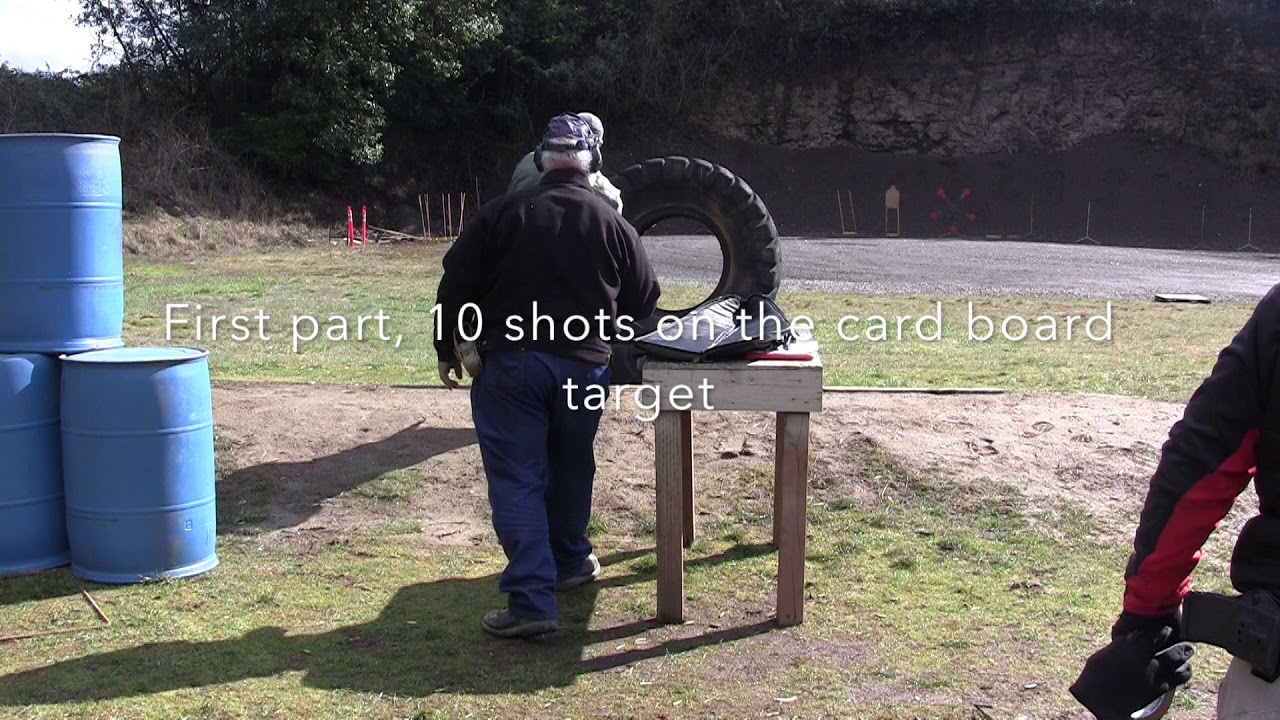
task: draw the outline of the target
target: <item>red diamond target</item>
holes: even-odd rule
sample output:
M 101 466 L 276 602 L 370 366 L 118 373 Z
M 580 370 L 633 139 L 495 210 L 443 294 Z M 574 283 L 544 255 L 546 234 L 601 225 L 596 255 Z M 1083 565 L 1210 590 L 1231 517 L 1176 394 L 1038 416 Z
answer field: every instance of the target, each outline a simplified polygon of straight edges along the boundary
M 972 206 L 973 192 L 970 187 L 963 187 L 954 198 L 945 188 L 940 186 L 935 193 L 936 197 L 934 208 L 928 214 L 935 236 L 967 237 L 979 218 Z

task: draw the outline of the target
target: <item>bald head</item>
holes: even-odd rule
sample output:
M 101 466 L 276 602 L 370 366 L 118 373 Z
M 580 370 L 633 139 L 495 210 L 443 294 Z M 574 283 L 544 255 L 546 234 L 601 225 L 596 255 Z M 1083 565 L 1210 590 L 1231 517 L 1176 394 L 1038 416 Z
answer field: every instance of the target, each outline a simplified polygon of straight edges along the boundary
M 577 116 L 586 122 L 599 147 L 603 145 L 604 129 L 601 120 L 594 114 L 587 112 L 578 112 Z

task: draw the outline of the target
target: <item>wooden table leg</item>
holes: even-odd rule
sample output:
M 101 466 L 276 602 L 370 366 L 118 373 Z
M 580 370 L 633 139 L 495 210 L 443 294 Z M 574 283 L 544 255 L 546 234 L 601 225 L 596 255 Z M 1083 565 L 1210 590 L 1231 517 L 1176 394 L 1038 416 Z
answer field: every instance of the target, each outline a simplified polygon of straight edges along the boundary
M 659 412 L 654 421 L 655 433 L 656 537 L 657 572 L 657 614 L 659 622 L 676 623 L 683 622 L 683 490 L 685 443 L 680 412 Z
M 692 416 L 691 411 L 681 411 L 679 412 L 681 440 L 681 459 L 683 506 L 683 548 L 690 548 L 694 542 L 695 522 L 692 440 Z
M 782 515 L 782 495 L 779 491 L 779 480 L 783 475 L 783 462 L 785 455 L 783 443 L 785 437 L 784 426 L 784 413 L 775 413 L 775 448 L 773 508 L 773 516 L 772 541 L 775 549 L 779 546 Z
M 775 541 L 778 547 L 777 621 L 780 626 L 800 624 L 803 619 L 809 429 L 809 413 L 781 413 L 777 414 L 775 496 Z

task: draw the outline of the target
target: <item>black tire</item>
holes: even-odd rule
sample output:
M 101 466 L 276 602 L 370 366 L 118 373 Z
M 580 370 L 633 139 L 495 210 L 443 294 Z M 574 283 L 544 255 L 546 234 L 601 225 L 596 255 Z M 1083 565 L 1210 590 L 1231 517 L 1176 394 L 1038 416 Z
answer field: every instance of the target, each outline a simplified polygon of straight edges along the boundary
M 614 181 L 622 196 L 624 216 L 641 235 L 662 220 L 681 217 L 698 221 L 713 231 L 722 251 L 723 265 L 718 283 L 707 299 L 726 294 L 747 295 L 761 293 L 775 299 L 780 283 L 780 251 L 778 233 L 772 217 L 761 199 L 744 180 L 723 167 L 702 159 L 672 156 L 650 159 L 623 170 Z M 692 307 L 681 309 L 660 309 L 656 315 L 683 315 Z

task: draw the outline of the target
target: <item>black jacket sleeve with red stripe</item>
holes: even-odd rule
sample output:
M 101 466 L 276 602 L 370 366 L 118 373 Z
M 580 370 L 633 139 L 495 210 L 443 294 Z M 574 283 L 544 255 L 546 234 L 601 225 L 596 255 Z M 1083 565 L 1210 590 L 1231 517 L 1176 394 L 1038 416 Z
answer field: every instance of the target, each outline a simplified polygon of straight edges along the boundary
M 1133 551 L 1125 572 L 1124 612 L 1139 616 L 1167 616 L 1175 613 L 1189 589 L 1191 574 L 1201 558 L 1201 548 L 1253 478 L 1276 373 L 1277 349 L 1280 345 L 1280 284 L 1268 292 L 1228 346 L 1222 349 L 1209 375 L 1190 397 L 1182 418 L 1172 426 L 1153 477 L 1135 535 Z M 1260 480 L 1256 485 L 1263 507 L 1280 508 L 1280 487 L 1267 487 Z M 1232 562 L 1263 562 L 1273 568 L 1280 565 L 1280 546 L 1267 553 L 1275 558 L 1236 558 Z

